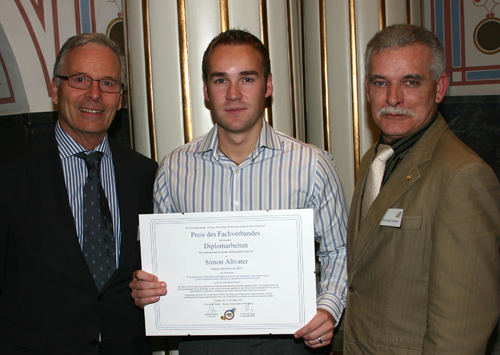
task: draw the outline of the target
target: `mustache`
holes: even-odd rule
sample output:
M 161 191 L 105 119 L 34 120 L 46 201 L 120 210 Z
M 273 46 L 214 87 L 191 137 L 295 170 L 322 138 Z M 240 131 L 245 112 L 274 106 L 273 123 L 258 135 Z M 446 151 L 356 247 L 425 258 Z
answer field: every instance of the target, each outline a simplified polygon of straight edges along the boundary
M 388 114 L 395 115 L 403 115 L 413 117 L 414 115 L 414 111 L 410 109 L 399 108 L 391 107 L 384 107 L 377 113 L 380 115 L 384 115 Z

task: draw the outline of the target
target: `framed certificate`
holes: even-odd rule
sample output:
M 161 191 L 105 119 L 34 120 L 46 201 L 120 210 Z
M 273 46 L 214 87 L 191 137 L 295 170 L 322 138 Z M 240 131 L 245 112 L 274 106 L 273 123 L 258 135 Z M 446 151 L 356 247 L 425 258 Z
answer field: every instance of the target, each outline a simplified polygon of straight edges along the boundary
M 145 307 L 146 335 L 215 335 L 258 334 L 291 334 L 306 325 L 316 314 L 316 298 L 313 211 L 308 209 L 294 210 L 140 215 L 140 229 L 142 268 L 167 283 L 168 294 L 161 297 L 160 301 Z

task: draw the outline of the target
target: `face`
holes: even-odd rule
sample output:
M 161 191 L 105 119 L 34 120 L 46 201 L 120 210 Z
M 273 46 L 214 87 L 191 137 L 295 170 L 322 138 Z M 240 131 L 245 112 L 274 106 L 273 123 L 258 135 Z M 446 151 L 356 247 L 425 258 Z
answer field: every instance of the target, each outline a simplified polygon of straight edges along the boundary
M 379 53 L 373 53 L 369 67 L 369 72 L 366 79 L 366 89 L 368 100 L 371 104 L 373 118 L 381 130 L 386 143 L 412 135 L 431 120 L 437 109 L 437 105 L 444 98 L 448 85 L 446 74 L 442 74 L 437 80 L 433 80 L 430 68 L 432 61 L 431 49 L 422 44 L 416 44 L 396 49 L 385 49 Z
M 266 80 L 260 53 L 249 45 L 219 45 L 213 49 L 207 60 L 207 70 L 208 78 L 204 85 L 205 99 L 211 103 L 211 112 L 219 128 L 219 134 L 260 134 L 262 126 L 262 119 L 265 107 L 265 99 L 271 95 L 273 90 L 271 73 Z
M 87 149 L 92 150 L 102 141 L 114 117 L 117 110 L 121 108 L 121 93 L 105 93 L 100 90 L 98 81 L 94 81 L 88 89 L 84 90 L 70 87 L 66 80 L 61 80 L 58 88 L 53 78 L 52 86 L 53 90 L 52 98 L 54 103 L 59 106 L 58 116 L 62 129 L 77 142 Z M 111 79 L 121 82 L 119 60 L 114 52 L 109 48 L 91 43 L 71 49 L 66 56 L 61 75 L 67 76 L 75 74 L 80 74 L 88 76 L 94 79 Z

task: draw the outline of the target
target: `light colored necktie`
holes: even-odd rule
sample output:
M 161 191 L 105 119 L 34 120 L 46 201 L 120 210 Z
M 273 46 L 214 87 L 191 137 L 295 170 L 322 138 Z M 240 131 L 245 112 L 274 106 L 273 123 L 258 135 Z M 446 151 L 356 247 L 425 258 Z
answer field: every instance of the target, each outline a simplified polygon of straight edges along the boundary
M 387 161 L 391 158 L 394 153 L 393 149 L 388 145 L 382 144 L 378 146 L 377 154 L 370 167 L 366 182 L 363 198 L 362 204 L 361 223 L 364 219 L 373 202 L 377 196 L 380 190 L 384 174 L 385 168 Z

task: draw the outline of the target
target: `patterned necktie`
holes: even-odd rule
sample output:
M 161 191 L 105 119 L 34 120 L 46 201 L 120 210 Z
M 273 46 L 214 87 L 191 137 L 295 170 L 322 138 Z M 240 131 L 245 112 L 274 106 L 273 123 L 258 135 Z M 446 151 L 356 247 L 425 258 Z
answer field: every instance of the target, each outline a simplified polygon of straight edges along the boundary
M 108 202 L 100 181 L 100 165 L 103 153 L 101 152 L 94 152 L 87 155 L 82 152 L 75 155 L 85 161 L 88 171 L 87 179 L 84 187 L 83 202 L 83 253 L 95 282 L 99 292 L 114 272 L 116 263 L 115 240 L 113 230 L 112 220 Z
M 367 213 L 378 194 L 380 190 L 384 174 L 385 168 L 387 162 L 392 156 L 394 152 L 391 146 L 383 144 L 378 146 L 377 154 L 370 167 L 366 182 L 363 198 L 362 204 L 361 223 L 364 219 L 366 217 Z

